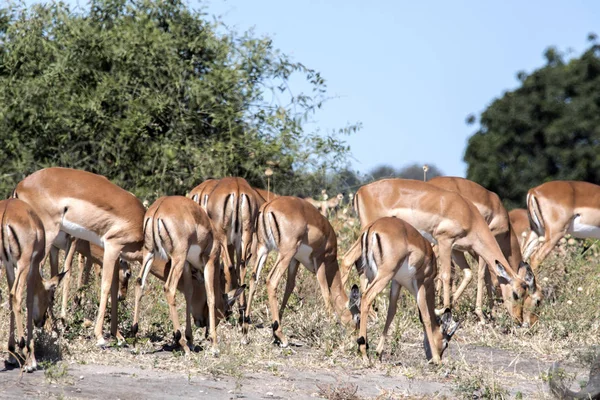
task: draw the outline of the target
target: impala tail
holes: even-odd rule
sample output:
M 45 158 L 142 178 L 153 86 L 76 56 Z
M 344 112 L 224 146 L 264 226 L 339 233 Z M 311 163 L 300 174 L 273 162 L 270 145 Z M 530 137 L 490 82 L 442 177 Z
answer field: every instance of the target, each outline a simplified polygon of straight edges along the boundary
M 531 229 L 540 237 L 545 236 L 545 229 L 543 217 L 540 209 L 537 197 L 532 193 L 528 193 L 527 198 L 527 212 L 530 224 Z

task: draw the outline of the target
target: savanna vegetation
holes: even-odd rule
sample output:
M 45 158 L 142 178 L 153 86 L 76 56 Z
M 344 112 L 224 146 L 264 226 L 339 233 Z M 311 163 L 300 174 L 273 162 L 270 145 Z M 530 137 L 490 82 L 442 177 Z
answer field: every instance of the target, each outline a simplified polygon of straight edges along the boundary
M 349 168 L 350 151 L 343 137 L 361 129 L 358 121 L 330 132 L 319 131 L 307 123 L 328 99 L 326 79 L 317 71 L 277 49 L 270 38 L 235 30 L 178 0 L 94 0 L 84 10 L 57 2 L 29 5 L 10 3 L 0 10 L 0 196 L 7 197 L 20 179 L 40 168 L 53 165 L 77 168 L 102 174 L 143 199 L 152 200 L 162 194 L 183 194 L 208 177 L 242 176 L 255 186 L 266 187 L 265 168 L 273 170 L 271 185 L 278 193 L 309 195 L 352 191 L 368 181 L 388 177 L 423 179 L 422 165 L 380 166 L 363 175 Z M 474 284 L 455 309 L 462 326 L 440 366 L 426 365 L 422 347 L 422 329 L 413 299 L 404 293 L 388 349 L 380 363 L 372 352 L 374 374 L 391 377 L 404 383 L 380 389 L 382 398 L 401 397 L 415 388 L 434 387 L 432 395 L 469 398 L 548 397 L 546 372 L 552 360 L 567 359 L 567 366 L 585 369 L 600 332 L 598 249 L 594 242 L 566 244 L 545 263 L 538 276 L 545 293 L 537 325 L 518 329 L 500 306 L 495 308 L 490 325 L 480 326 L 473 312 Z M 325 312 L 314 276 L 303 269 L 285 314 L 285 331 L 295 345 L 284 349 L 272 345 L 264 281 L 270 262 L 259 285 L 250 345 L 242 346 L 236 317 L 223 323 L 219 359 L 201 350 L 184 359 L 177 349 L 166 357 L 155 353 L 172 343 L 168 310 L 160 283 L 151 277 L 138 342 L 129 337 L 129 347 L 103 351 L 94 347 L 91 323 L 97 308 L 97 282 L 93 279 L 80 306 L 74 306 L 60 335 L 44 333 L 39 359 L 44 360 L 47 380 L 69 384 L 67 363 L 107 363 L 186 372 L 190 377 L 204 374 L 233 377 L 241 382 L 247 375 L 258 372 L 287 380 L 306 370 L 331 371 L 340 375 L 349 370 L 367 373 L 356 354 L 356 338 Z M 508 207 L 522 204 L 526 189 L 549 179 L 579 179 L 600 183 L 598 157 L 600 70 L 600 48 L 590 36 L 590 47 L 578 58 L 568 58 L 552 47 L 546 53 L 547 65 L 529 74 L 519 73 L 521 87 L 494 101 L 479 117 L 480 127 L 470 140 L 465 155 L 469 177 L 498 193 Z M 341 256 L 359 233 L 355 221 L 337 216 L 333 218 Z M 376 343 L 385 319 L 387 297 L 378 297 L 377 314 L 370 327 L 371 343 Z M 320 396 L 330 398 L 358 396 L 349 383 L 315 389 Z M 133 289 L 121 310 L 121 331 L 130 331 Z M 304 93 L 291 87 L 292 76 L 303 80 Z M 8 324 L 0 325 L 0 343 L 6 343 Z M 430 164 L 427 178 L 444 174 Z M 8 310 L 0 307 L 0 321 L 8 320 Z M 196 331 L 196 343 L 203 345 L 203 331 Z M 0 280 L 0 289 L 6 294 L 6 281 Z M 181 315 L 184 302 L 179 297 Z

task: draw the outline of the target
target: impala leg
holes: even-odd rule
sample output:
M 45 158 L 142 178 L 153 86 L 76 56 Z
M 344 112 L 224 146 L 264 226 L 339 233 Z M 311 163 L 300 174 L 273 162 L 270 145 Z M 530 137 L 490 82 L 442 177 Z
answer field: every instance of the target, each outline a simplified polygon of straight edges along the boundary
M 472 272 L 463 252 L 455 251 L 453 254 L 454 260 L 455 262 L 463 272 L 463 278 L 460 285 L 456 290 L 453 296 L 453 304 L 456 303 L 472 279 Z
M 477 286 L 476 307 L 475 312 L 479 319 L 481 324 L 485 324 L 486 320 L 482 310 L 484 289 L 486 277 L 487 265 L 483 258 L 479 257 L 478 272 Z
M 185 336 L 189 347 L 193 348 L 193 336 L 192 329 L 191 312 L 192 314 L 191 306 L 193 291 L 192 276 L 191 265 L 186 261 L 185 265 L 182 278 L 183 278 L 183 291 L 186 302 L 186 321 Z
M 16 355 L 15 332 L 15 311 L 20 309 L 20 305 L 16 305 L 15 297 L 13 293 L 13 290 L 15 282 L 15 271 L 14 267 L 10 264 L 5 265 L 9 296 L 10 318 L 9 326 L 8 343 L 9 359 L 8 357 L 7 363 L 14 366 L 18 365 L 18 362 L 15 356 Z
M 24 254 L 18 262 L 17 272 L 14 283 L 11 290 L 12 308 L 15 318 L 17 337 L 19 341 L 19 347 L 22 349 L 25 345 L 24 325 L 22 308 L 23 300 L 23 293 L 25 288 L 27 277 L 30 267 L 28 263 L 24 260 L 30 259 Z M 34 292 L 32 285 L 32 290 L 28 290 L 28 292 Z
M 359 333 L 359 337 L 357 341 L 364 362 L 369 362 L 367 351 L 368 350 L 367 331 L 367 326 L 369 311 L 373 302 L 378 294 L 381 292 L 392 278 L 395 271 L 393 271 L 386 273 L 382 273 L 382 270 L 379 270 L 376 276 L 363 294 L 361 301 L 361 315 Z
M 175 342 L 179 344 L 186 353 L 189 353 L 189 349 L 187 346 L 187 341 L 184 335 L 182 335 L 176 306 L 176 296 L 178 283 L 183 274 L 186 262 L 185 257 L 174 257 L 172 260 L 172 267 L 164 287 L 167 302 L 169 306 L 171 320 L 173 324 L 173 329 Z
M 565 227 L 559 231 L 552 231 L 551 226 L 546 228 L 545 240 L 543 244 L 535 251 L 531 257 L 531 268 L 535 271 L 542 262 L 547 256 L 555 247 L 562 237 L 564 237 L 567 231 L 567 227 Z
M 260 274 L 268 256 L 268 249 L 262 246 L 258 248 L 257 261 L 252 272 L 252 275 L 250 279 L 250 286 L 246 306 L 245 316 L 244 321 L 242 325 L 242 332 L 243 336 L 242 341 L 243 345 L 248 343 L 247 335 L 249 327 L 251 311 L 251 307 L 254 295 Z
M 330 288 L 329 283 L 327 277 L 327 262 L 322 262 L 318 267 L 316 275 L 317 275 L 317 278 L 325 304 L 325 307 L 328 314 L 331 314 L 332 310 L 332 306 L 330 292 Z
M 50 250 L 48 254 L 47 252 L 50 265 L 50 272 L 51 270 L 50 277 L 58 275 L 59 261 L 59 250 L 56 246 L 52 246 L 51 245 Z
M 376 350 L 377 354 L 381 357 L 384 349 L 386 340 L 389 338 L 389 329 L 397 311 L 398 301 L 402 286 L 396 281 L 392 280 L 389 301 L 389 306 L 385 323 L 383 332 L 378 346 Z
M 434 293 L 426 289 L 428 285 L 424 282 L 419 286 L 416 297 L 416 300 L 427 339 L 431 350 L 432 362 L 438 365 L 441 361 L 441 357 L 438 350 L 438 347 L 435 341 L 433 330 L 433 325 L 432 321 L 436 318 L 434 310 L 431 309 L 434 303 Z
M 443 308 L 451 308 L 451 289 L 450 285 L 451 275 L 451 256 L 452 250 L 450 242 L 440 241 L 439 244 L 439 253 L 440 275 L 443 286 Z
M 298 265 L 299 265 L 298 261 L 293 257 L 289 264 L 287 272 L 287 277 L 285 290 L 281 306 L 279 313 L 279 319 L 281 320 L 285 309 L 287 305 L 290 296 L 295 286 L 296 278 L 298 270 Z
M 63 283 L 61 311 L 60 317 L 64 323 L 66 319 L 69 292 L 70 290 L 70 282 L 72 263 L 77 243 L 77 239 L 73 240 L 70 240 L 67 249 L 67 255 L 63 269 L 66 272 L 63 278 Z
M 269 301 L 269 305 L 273 321 L 272 327 L 275 340 L 279 342 L 282 347 L 287 347 L 288 341 L 282 331 L 281 322 L 277 301 L 277 287 L 284 273 L 287 269 L 296 251 L 295 249 L 291 251 L 284 252 L 281 249 L 276 262 L 267 279 L 267 285 Z
M 125 343 L 125 339 L 124 338 L 118 329 L 118 307 L 119 299 L 118 301 L 119 283 L 119 262 L 117 258 L 113 271 L 112 281 L 111 288 L 111 335 L 117 339 L 117 344 L 121 345 Z
M 137 334 L 139 327 L 139 323 L 140 303 L 143 296 L 143 291 L 148 272 L 146 272 L 150 270 L 154 257 L 153 253 L 151 252 L 144 251 L 144 256 L 141 268 L 137 279 L 136 280 L 135 295 L 134 318 L 132 328 L 132 332 L 135 336 Z
M 108 296 L 114 280 L 115 268 L 121 250 L 120 248 L 106 245 L 104 254 L 101 281 L 101 291 L 99 309 L 94 331 L 98 346 L 105 346 L 107 343 L 103 335 L 103 323 L 108 301 Z M 116 321 L 118 303 L 116 297 L 117 292 L 115 290 L 115 294 L 111 308 L 112 312 L 111 313 L 111 332 L 117 323 L 117 319 Z M 117 272 L 117 281 L 118 279 L 118 270 Z
M 220 271 L 217 270 L 217 256 L 213 253 L 204 267 L 204 277 L 206 292 L 207 302 L 209 310 L 209 323 L 207 328 L 211 337 L 213 353 L 218 353 L 218 349 L 216 325 L 216 315 L 217 311 L 216 306 L 216 295 L 215 291 L 221 290 Z

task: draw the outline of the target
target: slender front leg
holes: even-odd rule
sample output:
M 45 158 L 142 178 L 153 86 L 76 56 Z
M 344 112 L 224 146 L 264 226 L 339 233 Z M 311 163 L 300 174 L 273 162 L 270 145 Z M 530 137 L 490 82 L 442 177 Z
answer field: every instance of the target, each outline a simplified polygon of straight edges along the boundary
M 209 323 L 207 327 L 212 343 L 212 350 L 214 354 L 218 354 L 218 349 L 216 325 L 216 315 L 217 311 L 216 306 L 216 295 L 215 291 L 221 291 L 221 284 L 219 276 L 220 271 L 217 271 L 217 263 L 218 257 L 216 256 L 218 252 L 215 253 L 212 253 L 204 268 L 204 277 L 207 301 L 209 310 Z
M 452 243 L 448 241 L 439 241 L 439 255 L 440 273 L 443 286 L 443 308 L 451 308 L 451 290 L 450 286 L 451 272 L 451 261 Z
M 454 260 L 463 273 L 463 278 L 459 286 L 454 293 L 453 298 L 453 304 L 456 303 L 472 279 L 472 272 L 463 252 L 457 251 L 453 251 Z
M 391 290 L 390 291 L 389 306 L 383 332 L 378 346 L 376 351 L 380 358 L 382 356 L 386 341 L 389 337 L 389 329 L 397 311 L 398 301 L 402 286 L 396 281 L 392 280 Z
M 112 246 L 108 243 L 105 248 L 102 271 L 101 284 L 101 292 L 99 308 L 97 319 L 95 325 L 94 333 L 97 341 L 97 346 L 105 346 L 107 343 L 103 335 L 103 323 L 107 305 L 109 292 L 110 291 L 114 280 L 115 270 L 115 266 L 122 248 Z M 116 297 L 116 291 L 111 308 L 115 310 L 111 315 L 116 327 L 116 320 L 118 303 Z M 113 327 L 111 319 L 111 331 Z
M 64 323 L 66 319 L 69 292 L 70 290 L 70 282 L 72 263 L 78 239 L 73 240 L 69 240 L 69 243 L 67 247 L 67 255 L 63 269 L 66 272 L 63 278 L 63 291 L 61 309 L 61 313 L 60 315 L 63 322 Z
M 111 288 L 111 335 L 117 339 L 117 343 L 119 346 L 125 343 L 125 339 L 124 338 L 118 329 L 118 309 L 119 273 L 119 264 L 118 257 L 114 264 L 113 272 Z

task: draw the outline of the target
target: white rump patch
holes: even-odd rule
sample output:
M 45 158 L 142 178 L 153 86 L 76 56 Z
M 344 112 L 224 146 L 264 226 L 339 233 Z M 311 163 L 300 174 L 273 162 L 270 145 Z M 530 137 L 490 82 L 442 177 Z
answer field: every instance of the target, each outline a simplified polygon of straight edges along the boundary
M 309 270 L 314 273 L 316 272 L 316 267 L 312 257 L 313 249 L 309 245 L 301 244 L 298 249 L 294 257 L 297 260 L 305 266 Z
M 60 229 L 73 237 L 85 240 L 104 248 L 104 244 L 102 238 L 95 233 L 82 226 L 63 218 L 61 224 Z
M 600 227 L 591 225 L 587 225 L 580 222 L 581 216 L 578 215 L 572 220 L 567 232 L 578 238 L 593 238 L 600 239 Z

